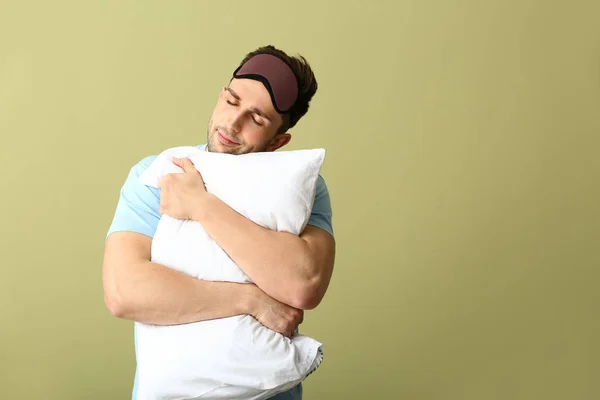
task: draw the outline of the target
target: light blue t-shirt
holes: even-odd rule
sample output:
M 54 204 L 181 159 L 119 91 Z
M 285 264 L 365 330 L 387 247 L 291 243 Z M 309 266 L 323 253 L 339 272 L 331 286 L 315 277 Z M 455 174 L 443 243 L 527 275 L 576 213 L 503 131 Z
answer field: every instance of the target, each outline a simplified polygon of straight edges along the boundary
M 152 238 L 156 231 L 161 216 L 159 212 L 160 200 L 160 190 L 140 183 L 138 179 L 141 173 L 153 162 L 157 155 L 153 155 L 144 158 L 132 167 L 122 187 L 114 216 L 108 231 L 107 238 L 112 232 L 127 231 L 140 233 Z M 323 177 L 319 175 L 317 182 L 315 199 L 311 215 L 308 224 L 322 229 L 328 232 L 333 236 L 332 213 L 329 193 Z M 281 393 L 271 399 L 275 400 L 300 400 L 302 396 L 302 386 L 298 385 L 297 387 L 287 392 Z M 135 379 L 132 397 L 135 400 L 137 392 L 137 370 Z M 201 150 L 205 150 L 206 144 L 195 146 Z M 137 340 L 134 341 L 137 349 Z

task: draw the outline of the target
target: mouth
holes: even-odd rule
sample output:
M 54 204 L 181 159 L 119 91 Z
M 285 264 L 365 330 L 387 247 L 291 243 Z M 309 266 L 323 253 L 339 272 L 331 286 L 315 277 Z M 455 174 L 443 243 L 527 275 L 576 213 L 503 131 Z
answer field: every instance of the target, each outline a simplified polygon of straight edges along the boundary
M 228 146 L 239 145 L 239 143 L 234 141 L 230 139 L 218 130 L 217 129 L 218 140 L 223 144 Z

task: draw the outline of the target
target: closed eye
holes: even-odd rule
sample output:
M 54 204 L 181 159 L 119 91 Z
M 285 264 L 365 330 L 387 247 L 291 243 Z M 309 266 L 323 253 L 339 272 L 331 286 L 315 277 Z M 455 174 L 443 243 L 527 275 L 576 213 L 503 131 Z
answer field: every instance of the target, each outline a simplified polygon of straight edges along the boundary
M 263 124 L 258 121 L 253 117 L 251 117 L 254 124 L 258 126 L 262 126 Z M 232 106 L 238 106 L 238 104 L 232 102 L 228 99 L 226 99 L 226 103 Z

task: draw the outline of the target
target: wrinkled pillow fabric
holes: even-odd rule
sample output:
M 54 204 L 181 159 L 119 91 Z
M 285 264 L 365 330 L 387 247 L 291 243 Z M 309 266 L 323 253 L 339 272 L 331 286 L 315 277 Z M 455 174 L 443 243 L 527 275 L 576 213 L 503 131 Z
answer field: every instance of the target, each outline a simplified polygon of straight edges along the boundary
M 138 400 L 157 399 L 266 399 L 294 387 L 318 368 L 323 358 L 323 344 L 305 335 L 296 335 L 290 339 L 262 325 L 250 315 L 231 317 L 180 325 L 162 326 L 136 322 L 138 385 Z M 184 172 L 171 161 L 173 157 L 188 157 L 203 177 L 207 191 L 212 193 L 243 216 L 268 229 L 299 235 L 309 220 L 314 200 L 317 180 L 325 155 L 325 149 L 312 149 L 236 155 L 206 152 L 190 146 L 170 148 L 160 154 L 138 179 L 144 184 L 155 188 L 164 174 Z M 250 279 L 206 232 L 197 221 L 174 219 L 167 215 L 162 215 L 152 242 L 151 257 L 152 261 L 203 280 L 251 283 Z

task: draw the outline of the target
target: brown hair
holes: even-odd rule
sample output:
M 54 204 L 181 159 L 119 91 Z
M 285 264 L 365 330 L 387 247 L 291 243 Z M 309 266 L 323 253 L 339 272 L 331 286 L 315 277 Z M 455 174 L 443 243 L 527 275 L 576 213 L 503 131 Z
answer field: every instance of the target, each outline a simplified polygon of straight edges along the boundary
M 271 45 L 267 45 L 259 48 L 247 54 L 239 65 L 241 66 L 254 56 L 260 54 L 271 54 L 277 56 L 287 62 L 297 79 L 299 91 L 297 100 L 293 107 L 282 117 L 284 121 L 278 132 L 283 133 L 295 126 L 300 119 L 308 112 L 310 101 L 318 89 L 318 85 L 313 71 L 306 59 L 300 55 L 294 57 L 290 56 L 283 51 Z

